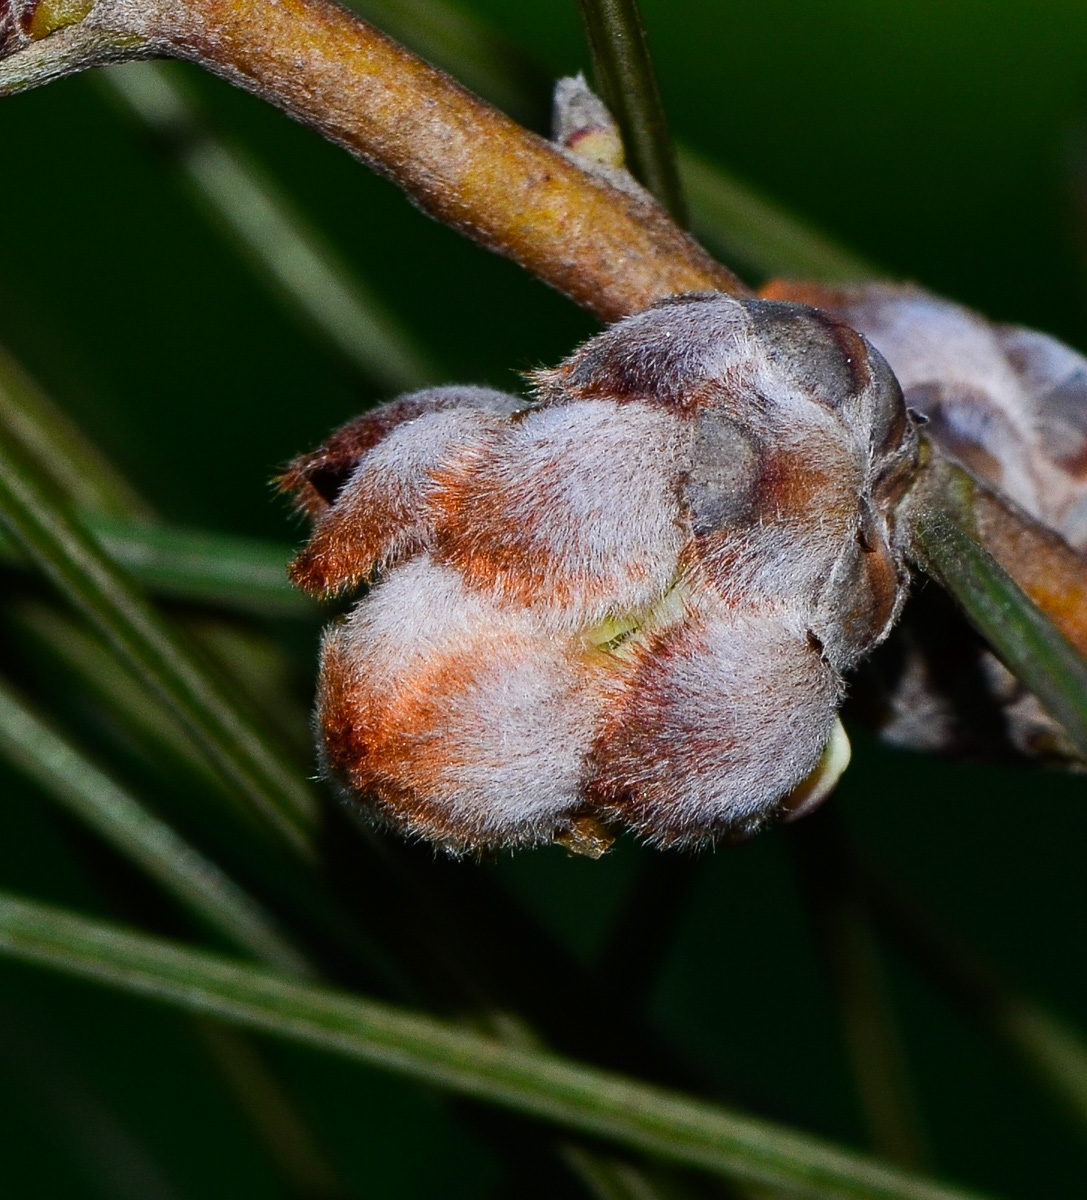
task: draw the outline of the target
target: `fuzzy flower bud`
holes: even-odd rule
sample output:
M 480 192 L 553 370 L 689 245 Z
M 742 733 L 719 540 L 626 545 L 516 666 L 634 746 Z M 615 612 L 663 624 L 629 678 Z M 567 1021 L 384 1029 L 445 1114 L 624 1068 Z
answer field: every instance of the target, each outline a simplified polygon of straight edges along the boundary
M 851 288 L 782 284 L 772 286 L 771 295 L 820 305 L 864 333 L 890 363 L 902 386 L 907 405 L 927 420 L 926 432 L 938 445 L 1040 521 L 1058 531 L 1077 551 L 1087 552 L 1087 358 L 1051 336 L 1029 328 L 998 324 L 971 310 L 913 286 L 882 284 Z
M 480 388 L 439 388 L 401 398 L 343 427 L 319 450 L 294 461 L 282 481 L 314 521 L 312 538 L 291 568 L 295 583 L 323 596 L 370 583 L 352 612 L 324 635 L 318 709 L 324 765 L 331 776 L 388 822 L 454 850 L 577 839 L 597 824 L 628 827 L 653 843 L 686 845 L 749 834 L 772 818 L 798 814 L 821 800 L 845 763 L 837 716 L 843 674 L 887 634 L 902 604 L 906 576 L 892 512 L 914 470 L 917 442 L 893 374 L 867 342 L 843 322 L 801 305 L 737 300 L 708 293 L 677 298 L 622 321 L 587 343 L 556 369 L 537 373 L 532 403 Z
M 913 286 L 878 284 L 847 288 L 777 282 L 766 289 L 769 296 L 819 305 L 864 333 L 892 365 L 910 408 L 925 418 L 932 441 L 1035 518 L 1056 531 L 1080 554 L 1087 553 L 1087 358 L 1044 332 L 996 323 L 975 312 Z M 1019 753 L 1058 760 L 1079 757 L 1061 727 L 991 653 L 971 642 L 965 631 L 951 636 L 958 645 L 954 669 L 948 662 L 945 631 L 934 645 L 921 622 L 899 649 L 899 672 L 881 683 L 885 694 L 882 734 L 890 742 L 927 751 L 991 754 L 984 729 L 978 744 L 977 713 L 990 709 L 1000 715 L 1003 737 Z

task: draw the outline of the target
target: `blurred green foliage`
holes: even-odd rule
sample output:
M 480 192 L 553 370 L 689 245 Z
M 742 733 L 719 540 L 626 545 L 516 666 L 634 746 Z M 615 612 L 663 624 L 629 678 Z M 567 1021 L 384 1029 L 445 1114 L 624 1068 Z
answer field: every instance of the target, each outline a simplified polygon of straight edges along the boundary
M 1087 347 L 1087 9 L 1068 0 L 866 4 L 854 0 L 644 0 L 645 20 L 675 136 L 825 228 L 861 255 L 1000 318 L 1036 325 Z M 301 533 L 267 483 L 278 467 L 383 393 L 289 314 L 199 204 L 164 152 L 93 76 L 82 76 L 0 104 L 0 338 L 169 521 L 230 534 L 296 540 Z M 194 1023 L 127 998 L 7 965 L 0 967 L 0 1188 L 15 1197 L 278 1197 L 290 1194 L 222 1081 Z M 867 1137 L 848 1068 L 835 1000 L 821 967 L 791 857 L 791 829 L 696 860 L 644 1003 L 654 1025 L 704 1090 L 859 1146 Z M 859 735 L 855 762 L 833 802 L 853 834 L 917 897 L 1035 994 L 1087 1028 L 1083 870 L 1087 820 L 1083 779 L 941 763 L 880 748 Z M 209 77 L 185 71 L 215 125 L 249 152 L 408 330 L 446 378 L 517 388 L 519 372 L 556 360 L 595 325 L 558 295 L 419 214 L 392 187 L 275 111 Z M 1081 1194 L 1087 1142 L 1054 1100 L 907 963 L 892 953 L 885 962 L 935 1170 L 1005 1196 L 1040 1198 Z M 385 1075 L 279 1046 L 267 1050 L 346 1183 L 368 1198 L 527 1196 L 478 1115 Z M 182 934 L 177 913 L 5 765 L 0 887 Z M 488 872 L 591 970 L 621 919 L 633 884 L 655 856 L 625 842 L 600 863 L 570 860 L 554 849 L 458 870 Z M 539 66 L 527 89 L 544 112 L 540 80 L 589 68 L 574 0 L 463 0 Z M 9 670 L 135 784 L 163 788 L 136 745 L 119 744 L 111 716 L 40 665 L 8 623 L 0 652 Z M 295 696 L 307 704 L 317 626 L 268 622 L 293 655 Z M 538 1194 L 574 1194 L 574 1183 L 540 1170 Z

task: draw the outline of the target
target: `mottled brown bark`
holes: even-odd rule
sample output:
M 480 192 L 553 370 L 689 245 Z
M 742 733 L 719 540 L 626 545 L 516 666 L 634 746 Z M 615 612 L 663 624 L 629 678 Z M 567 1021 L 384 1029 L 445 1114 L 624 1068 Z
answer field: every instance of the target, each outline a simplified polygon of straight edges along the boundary
M 973 515 L 979 540 L 1081 654 L 1087 655 L 1087 561 L 1054 532 L 1007 503 L 1002 497 L 986 488 L 978 487 L 974 492 Z
M 1070 547 L 1057 533 L 1038 522 L 928 443 L 924 462 L 903 514 L 908 521 L 910 509 L 927 506 L 958 513 L 964 528 L 968 529 L 1079 652 L 1087 657 L 1087 560 Z

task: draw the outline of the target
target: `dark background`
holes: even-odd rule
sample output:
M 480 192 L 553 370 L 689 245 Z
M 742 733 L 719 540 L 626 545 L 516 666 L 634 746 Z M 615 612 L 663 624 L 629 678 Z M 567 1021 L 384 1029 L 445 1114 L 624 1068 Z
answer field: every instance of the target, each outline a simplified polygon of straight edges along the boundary
M 1087 349 L 1087 6 L 1056 0 L 874 4 L 851 0 L 645 0 L 645 18 L 675 133 L 877 263 L 1000 318 L 1041 326 Z M 267 483 L 278 466 L 382 395 L 283 309 L 199 205 L 165 156 L 90 75 L 0 102 L 0 338 L 171 522 L 293 541 L 302 533 Z M 277 1197 L 283 1194 L 245 1120 L 223 1093 L 187 1019 L 122 996 L 6 965 L 0 971 L 0 1188 L 13 1197 Z M 1087 1027 L 1087 979 L 1083 968 L 1085 783 L 1079 778 L 941 763 L 881 748 L 858 732 L 853 765 L 833 802 L 857 837 L 949 925 L 1056 1010 Z M 838 1140 L 866 1144 L 832 995 L 822 974 L 784 833 L 692 863 L 694 879 L 649 1005 L 653 1021 L 722 1096 L 754 1095 L 774 1114 Z M 263 104 L 193 70 L 185 72 L 217 126 L 261 163 L 416 337 L 446 378 L 517 388 L 519 371 L 555 361 L 596 327 L 563 298 L 418 214 L 392 186 Z M 1078 1128 L 1012 1059 L 891 952 L 886 963 L 936 1171 L 1006 1196 L 1082 1195 L 1087 1146 Z M 488 1139 L 435 1096 L 386 1075 L 279 1046 L 271 1051 L 357 1194 L 375 1198 L 490 1196 L 509 1183 Z M 98 913 L 116 914 L 100 855 L 30 786 L 4 766 L 0 775 L 0 886 Z M 598 864 L 543 850 L 475 869 L 492 872 L 587 963 L 602 945 L 647 852 L 626 843 Z M 553 76 L 589 68 L 573 0 L 469 4 Z M 289 632 L 305 682 L 316 630 Z

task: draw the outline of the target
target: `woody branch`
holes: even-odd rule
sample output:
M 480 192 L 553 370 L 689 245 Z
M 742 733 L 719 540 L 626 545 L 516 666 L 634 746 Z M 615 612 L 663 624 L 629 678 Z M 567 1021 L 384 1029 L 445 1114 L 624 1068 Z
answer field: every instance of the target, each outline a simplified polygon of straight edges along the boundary
M 734 295 L 749 294 L 742 282 L 686 235 L 648 195 L 620 190 L 500 113 L 354 15 L 327 0 L 256 0 L 238 5 L 227 0 L 0 0 L 0 87 L 1 96 L 89 67 L 137 58 L 172 57 L 190 60 L 271 102 L 396 182 L 423 211 L 512 259 L 603 319 L 611 321 L 671 294 L 712 288 Z
M 170 57 L 188 60 L 258 95 L 313 128 L 398 184 L 423 211 L 516 262 L 605 321 L 616 320 L 669 295 L 712 288 L 737 297 L 752 294 L 742 281 L 683 232 L 645 192 L 620 188 L 522 127 L 351 13 L 328 0 L 63 0 L 0 0 L 0 96 L 9 95 L 88 68 L 143 58 Z M 974 479 L 970 494 L 976 532 L 1011 574 L 1079 649 L 1087 648 L 1087 563 L 1056 536 Z M 948 476 L 944 458 L 934 446 L 919 480 L 926 505 L 944 503 Z

